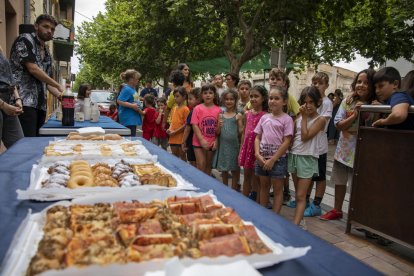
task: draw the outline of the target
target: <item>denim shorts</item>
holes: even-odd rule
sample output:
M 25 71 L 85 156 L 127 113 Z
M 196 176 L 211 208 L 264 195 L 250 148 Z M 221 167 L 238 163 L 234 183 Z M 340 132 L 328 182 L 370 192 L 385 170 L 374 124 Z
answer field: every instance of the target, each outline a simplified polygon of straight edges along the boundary
M 279 159 L 273 166 L 271 170 L 267 171 L 262 168 L 258 163 L 256 160 L 255 164 L 255 175 L 260 176 L 269 176 L 272 178 L 277 178 L 282 179 L 286 178 L 288 161 L 287 156 L 279 158 Z

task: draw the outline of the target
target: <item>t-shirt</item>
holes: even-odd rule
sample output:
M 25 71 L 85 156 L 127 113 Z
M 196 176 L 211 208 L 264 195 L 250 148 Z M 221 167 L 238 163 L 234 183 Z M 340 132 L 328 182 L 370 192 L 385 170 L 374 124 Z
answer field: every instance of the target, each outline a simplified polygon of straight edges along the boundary
M 216 130 L 218 122 L 218 116 L 222 111 L 218 106 L 214 105 L 210 107 L 207 107 L 203 104 L 198 104 L 194 109 L 191 120 L 191 124 L 198 126 L 204 139 L 208 142 L 211 147 L 216 139 Z M 193 146 L 197 146 L 200 147 L 201 145 L 196 135 L 193 135 Z
M 295 98 L 291 93 L 288 93 L 287 111 L 288 115 L 292 117 L 296 117 L 299 112 L 300 107 L 299 104 Z
M 131 126 L 140 125 L 142 124 L 142 120 L 140 114 L 134 110 L 128 107 L 125 107 L 121 105 L 119 105 L 119 109 L 118 111 L 120 123 L 125 126 Z M 128 85 L 125 85 L 122 89 L 118 98 L 118 100 L 125 102 L 134 103 L 134 99 L 133 95 L 137 92 L 133 88 Z
M 155 108 L 151 107 L 148 107 L 144 109 L 145 115 L 143 121 L 142 129 L 143 133 L 143 137 L 148 140 L 150 139 L 154 132 L 155 128 L 156 113 L 157 113 Z
M 394 92 L 389 99 L 386 100 L 385 104 L 392 106 L 390 107 L 392 108 L 398 104 L 407 103 L 410 105 L 414 105 L 414 99 L 409 95 L 405 92 Z M 414 128 L 414 114 L 412 113 L 408 113 L 408 115 L 405 121 L 399 124 L 386 126 L 391 129 L 396 129 L 413 130 Z
M 272 158 L 282 144 L 284 137 L 293 135 L 293 128 L 294 126 L 292 118 L 287 114 L 283 113 L 280 117 L 276 117 L 271 114 L 266 114 L 262 116 L 260 120 L 254 131 L 258 135 L 262 135 L 260 143 L 260 154 L 264 159 L 268 159 Z M 285 154 L 281 155 L 285 157 Z
M 326 121 L 324 129 L 324 133 L 327 133 L 330 118 L 332 117 L 333 106 L 332 102 L 329 98 L 325 96 L 323 99 L 322 105 L 317 109 L 318 114 L 323 117 L 326 118 Z M 319 149 L 320 155 L 324 154 L 328 152 L 328 142 L 327 135 L 325 135 L 325 136 L 318 140 Z
M 320 154 L 318 146 L 319 142 L 318 142 L 324 135 L 326 138 L 326 133 L 323 131 L 319 131 L 315 136 L 310 139 L 306 141 L 302 141 L 301 134 L 301 124 L 303 117 L 299 115 L 295 122 L 295 128 L 296 128 L 292 146 L 291 151 L 294 154 L 308 156 L 312 156 L 318 158 Z M 319 115 L 314 118 L 308 119 L 307 124 L 308 129 L 313 125 L 320 116 Z
M 190 111 L 188 107 L 185 105 L 181 105 L 183 106 L 175 106 L 171 112 L 172 116 L 171 124 L 170 129 L 174 130 L 178 129 L 184 125 L 186 124 L 186 119 Z M 184 132 L 183 128 L 182 131 L 174 135 L 170 136 L 169 141 L 170 144 L 177 144 L 181 145 Z
M 148 94 L 152 94 L 153 96 L 157 98 L 158 97 L 158 93 L 157 90 L 156 90 L 153 88 L 146 88 L 142 89 L 140 93 L 140 97 L 144 98 L 143 97 Z
M 340 135 L 334 156 L 334 159 L 343 164 L 351 168 L 353 168 L 354 159 L 357 140 L 357 130 L 358 124 L 356 119 L 351 127 L 346 130 L 341 130 Z M 353 113 L 356 103 L 356 102 L 350 103 L 352 104 L 347 104 L 347 99 L 344 99 L 340 105 L 335 117 L 334 122 L 335 126 L 341 121 L 351 116 Z
M 161 123 L 156 123 L 156 125 L 154 133 L 154 137 L 158 138 L 159 139 L 164 139 L 168 138 L 168 134 L 166 133 L 166 129 L 168 129 L 168 123 L 163 129 L 163 121 L 164 115 L 161 115 L 160 122 Z M 158 118 L 159 112 L 156 112 L 155 118 Z

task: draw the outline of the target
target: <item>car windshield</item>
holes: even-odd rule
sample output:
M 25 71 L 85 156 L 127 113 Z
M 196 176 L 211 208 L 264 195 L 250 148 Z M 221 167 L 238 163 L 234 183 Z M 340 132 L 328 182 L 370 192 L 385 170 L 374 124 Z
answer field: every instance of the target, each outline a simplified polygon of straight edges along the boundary
M 92 91 L 91 94 L 91 101 L 95 103 L 109 103 L 114 101 L 114 96 L 112 92 L 104 91 Z

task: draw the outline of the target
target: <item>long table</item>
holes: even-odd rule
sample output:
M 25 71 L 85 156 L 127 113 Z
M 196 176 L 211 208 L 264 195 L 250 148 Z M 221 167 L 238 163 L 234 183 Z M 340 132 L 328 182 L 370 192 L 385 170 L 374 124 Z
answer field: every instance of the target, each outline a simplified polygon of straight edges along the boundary
M 106 116 L 100 116 L 99 121 L 97 122 L 85 121 L 81 122 L 75 121 L 74 126 L 62 126 L 62 122 L 57 120 L 55 116 L 50 117 L 46 122 L 39 130 L 39 134 L 42 136 L 61 136 L 66 135 L 70 132 L 74 131 L 76 129 L 84 127 L 102 127 L 106 133 L 113 134 L 118 134 L 123 136 L 127 136 L 131 135 L 130 129 L 116 122 L 110 118 Z
M 160 163 L 168 169 L 179 174 L 199 188 L 202 193 L 212 190 L 217 197 L 222 203 L 235 209 L 244 220 L 253 222 L 258 228 L 276 242 L 289 246 L 301 247 L 309 246 L 313 247 L 305 256 L 294 260 L 288 261 L 260 270 L 263 275 L 274 275 L 278 273 L 282 275 L 380 275 L 380 273 L 324 241 L 303 230 L 281 217 L 257 204 L 251 200 L 225 186 L 213 178 L 203 173 L 151 143 L 145 140 L 141 139 L 143 143 L 151 153 L 157 155 Z M 16 199 L 16 189 L 26 189 L 29 184 L 29 177 L 32 166 L 42 155 L 42 151 L 52 137 L 41 137 L 39 138 L 23 138 L 7 151 L 0 156 L 0 186 L 3 190 L 0 194 L 0 257 L 1 263 L 19 225 L 30 209 L 37 213 L 52 203 L 49 202 L 21 201 Z

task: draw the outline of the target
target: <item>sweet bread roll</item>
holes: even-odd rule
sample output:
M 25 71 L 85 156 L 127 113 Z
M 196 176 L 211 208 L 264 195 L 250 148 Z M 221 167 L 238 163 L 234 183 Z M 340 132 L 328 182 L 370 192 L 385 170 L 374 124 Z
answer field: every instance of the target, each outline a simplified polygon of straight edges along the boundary
M 116 134 L 105 134 L 104 139 L 105 140 L 122 140 L 122 137 L 120 135 Z

